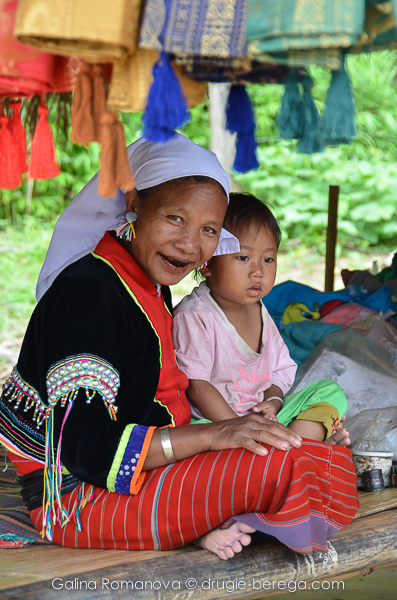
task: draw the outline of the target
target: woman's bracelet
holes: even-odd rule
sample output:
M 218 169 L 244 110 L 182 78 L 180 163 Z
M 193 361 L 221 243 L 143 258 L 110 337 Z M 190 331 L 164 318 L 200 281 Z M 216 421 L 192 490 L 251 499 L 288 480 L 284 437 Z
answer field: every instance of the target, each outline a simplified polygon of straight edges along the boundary
M 177 462 L 173 452 L 173 449 L 170 437 L 169 428 L 165 426 L 165 428 L 160 429 L 160 440 L 164 454 L 166 459 L 169 464 Z
M 283 401 L 283 398 L 282 398 L 278 396 L 273 396 L 269 398 L 264 399 L 267 401 L 270 401 L 276 399 L 280 401 L 283 406 L 284 399 Z

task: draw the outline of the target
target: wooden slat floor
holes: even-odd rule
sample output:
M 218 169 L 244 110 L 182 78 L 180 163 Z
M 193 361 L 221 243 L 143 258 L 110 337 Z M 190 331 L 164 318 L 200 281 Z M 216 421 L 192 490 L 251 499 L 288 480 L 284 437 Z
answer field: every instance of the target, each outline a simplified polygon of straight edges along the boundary
M 63 592 L 67 598 L 111 598 L 114 594 L 119 598 L 136 598 L 173 600 L 179 598 L 214 600 L 228 597 L 245 599 L 262 598 L 268 594 L 281 593 L 279 582 L 305 581 L 307 585 L 316 580 L 339 580 L 364 574 L 370 570 L 397 564 L 397 488 L 390 488 L 380 492 L 360 493 L 361 510 L 351 525 L 330 538 L 330 551 L 326 554 L 318 552 L 314 558 L 300 555 L 272 540 L 253 543 L 240 554 L 225 562 L 193 545 L 177 550 L 165 552 L 137 552 L 102 550 L 75 550 L 52 546 L 31 546 L 27 548 L 0 551 L 0 598 L 53 599 Z M 232 584 L 237 588 L 230 592 Z M 273 587 L 269 589 L 269 581 Z

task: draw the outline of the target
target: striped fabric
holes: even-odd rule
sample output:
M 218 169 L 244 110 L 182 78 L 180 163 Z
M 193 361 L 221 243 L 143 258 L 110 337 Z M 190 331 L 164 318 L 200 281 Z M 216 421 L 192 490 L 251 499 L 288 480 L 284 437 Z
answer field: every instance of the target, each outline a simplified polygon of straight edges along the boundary
M 53 542 L 68 547 L 143 550 L 167 550 L 188 544 L 233 516 L 277 538 L 295 551 L 307 554 L 314 549 L 327 550 L 327 536 L 350 523 L 358 508 L 355 470 L 348 449 L 305 440 L 301 448 L 285 452 L 269 447 L 268 457 L 260 457 L 246 450 L 237 449 L 203 453 L 173 464 L 148 472 L 139 494 L 134 496 L 96 488 L 94 501 L 86 505 L 81 512 L 82 531 L 78 533 L 73 520 L 64 527 L 54 526 Z M 33 523 L 39 531 L 42 526 L 42 508 L 31 512 Z M 76 490 L 63 497 L 63 504 L 69 512 L 76 499 Z

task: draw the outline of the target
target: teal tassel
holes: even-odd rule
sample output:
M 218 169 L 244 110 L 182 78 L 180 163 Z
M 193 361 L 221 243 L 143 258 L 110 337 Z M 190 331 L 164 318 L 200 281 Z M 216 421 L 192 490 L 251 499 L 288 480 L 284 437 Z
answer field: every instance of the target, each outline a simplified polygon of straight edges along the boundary
M 313 80 L 309 75 L 304 78 L 302 83 L 304 92 L 303 96 L 301 118 L 302 136 L 298 143 L 297 147 L 298 151 L 307 154 L 313 154 L 321 151 L 325 148 L 321 138 L 320 121 L 320 114 L 315 104 L 311 94 L 311 89 L 313 86 Z
M 236 149 L 236 157 L 233 167 L 236 171 L 244 173 L 252 169 L 258 168 L 259 164 L 256 155 L 256 151 L 257 145 L 255 137 L 255 123 L 254 114 L 251 102 L 245 87 L 241 85 L 231 85 L 226 112 L 226 128 L 231 132 L 237 134 Z
M 285 91 L 283 96 L 280 110 L 277 119 L 277 124 L 279 129 L 280 137 L 284 139 L 300 139 L 302 136 L 302 108 L 303 110 L 302 96 L 298 85 L 297 68 L 292 69 L 285 85 Z
M 352 137 L 356 136 L 354 99 L 349 78 L 343 61 L 341 69 L 337 71 L 332 71 L 332 79 L 329 87 L 325 106 L 323 127 L 322 135 L 325 145 L 350 144 Z
M 161 51 L 160 61 L 156 63 L 153 69 L 153 83 L 150 89 L 146 109 L 143 118 L 144 129 L 143 134 L 146 139 L 156 142 L 165 142 L 174 136 L 176 128 L 182 127 L 190 118 L 185 99 L 178 79 L 169 61 L 169 56 L 165 51 Z

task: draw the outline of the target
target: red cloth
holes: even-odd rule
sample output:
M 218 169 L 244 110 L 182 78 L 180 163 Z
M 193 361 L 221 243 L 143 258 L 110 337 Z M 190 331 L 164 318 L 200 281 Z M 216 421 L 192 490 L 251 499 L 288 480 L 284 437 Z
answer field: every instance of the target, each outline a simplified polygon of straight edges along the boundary
M 0 95 L 14 97 L 31 96 L 35 94 L 70 91 L 74 89 L 76 79 L 82 63 L 81 58 L 57 56 L 40 51 L 17 41 L 13 34 L 15 23 L 18 0 L 0 0 Z
M 83 508 L 81 514 L 82 532 L 78 532 L 72 519 L 63 529 L 57 524 L 53 529 L 55 543 L 68 547 L 143 550 L 165 550 L 180 547 L 196 539 L 231 517 L 244 513 L 239 520 L 253 516 L 257 528 L 276 537 L 295 551 L 307 553 L 314 549 L 327 550 L 327 536 L 350 523 L 358 508 L 355 469 L 348 449 L 305 440 L 301 448 L 285 452 L 268 447 L 271 453 L 266 457 L 260 457 L 246 450 L 238 449 L 203 453 L 173 464 L 147 472 L 145 481 L 138 495 L 120 494 L 96 488 L 94 501 Z M 42 508 L 31 511 L 32 521 L 39 532 L 42 527 Z M 70 510 L 76 499 L 77 489 L 63 497 L 65 508 Z
M 191 419 L 190 408 L 184 391 L 188 386 L 188 379 L 177 367 L 173 348 L 171 331 L 172 327 L 172 317 L 158 293 L 156 288 L 150 281 L 136 262 L 129 262 L 126 266 L 123 256 L 124 252 L 120 252 L 121 246 L 115 242 L 111 235 L 107 232 L 95 248 L 94 254 L 105 258 L 128 286 L 128 291 L 134 295 L 148 317 L 159 338 L 161 349 L 161 365 L 159 381 L 156 394 L 156 401 L 168 407 L 169 412 L 172 416 L 174 426 L 189 424 Z

